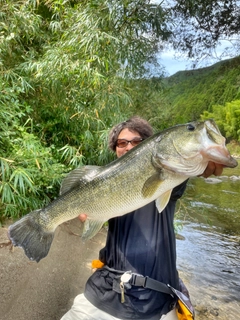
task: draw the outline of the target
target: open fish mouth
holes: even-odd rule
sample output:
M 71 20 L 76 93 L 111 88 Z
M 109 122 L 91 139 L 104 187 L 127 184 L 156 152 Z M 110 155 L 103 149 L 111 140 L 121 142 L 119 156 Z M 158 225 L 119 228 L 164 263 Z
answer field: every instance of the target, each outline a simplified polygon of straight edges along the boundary
M 221 134 L 218 128 L 213 121 L 208 120 L 204 122 L 204 136 L 202 140 L 202 148 L 200 152 L 203 156 L 204 157 L 210 161 L 223 165 L 223 166 L 233 168 L 237 166 L 238 164 L 237 160 L 232 157 L 227 149 L 225 145 L 226 139 Z
M 226 148 L 219 146 L 213 146 L 201 151 L 202 156 L 210 159 L 208 160 L 222 165 L 230 168 L 235 168 L 238 164 L 237 160 L 231 156 L 229 154 L 226 150 Z

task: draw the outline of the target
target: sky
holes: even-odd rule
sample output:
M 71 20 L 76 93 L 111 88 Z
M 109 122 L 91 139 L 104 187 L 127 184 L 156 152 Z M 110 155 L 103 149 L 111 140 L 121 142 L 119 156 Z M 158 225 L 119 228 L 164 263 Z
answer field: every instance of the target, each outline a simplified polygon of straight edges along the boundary
M 175 58 L 174 57 L 174 52 L 172 51 L 168 51 L 161 54 L 160 63 L 166 68 L 166 72 L 170 75 L 172 75 L 179 71 L 183 71 L 189 69 L 190 69 L 190 61 L 184 60 L 185 59 L 178 60 Z
M 165 67 L 167 72 L 169 76 L 174 74 L 179 71 L 191 70 L 192 68 L 191 66 L 193 61 L 186 59 L 182 58 L 176 59 L 174 56 L 174 50 L 168 49 L 170 50 L 163 51 L 159 56 L 157 55 L 159 59 L 159 63 Z M 229 55 L 222 56 L 223 52 L 229 43 L 228 41 L 221 41 L 215 50 L 215 54 L 212 58 L 207 61 L 208 60 L 203 60 L 201 64 L 195 68 L 197 68 L 197 69 L 209 66 L 226 59 L 233 58 L 233 56 L 227 56 Z
M 160 53 L 156 55 L 157 60 L 160 66 L 160 68 L 156 68 L 156 66 L 151 64 L 146 66 L 150 68 L 150 72 L 151 76 L 155 76 L 157 77 L 161 75 L 163 70 L 162 70 L 161 66 L 162 67 L 166 68 L 164 69 L 166 76 L 170 76 L 174 74 L 179 71 L 191 70 L 191 61 L 183 58 L 179 59 L 175 58 L 173 50 L 169 50 Z
M 159 63 L 165 67 L 168 74 L 168 75 L 172 75 L 179 71 L 191 70 L 192 69 L 191 64 L 191 60 L 189 60 L 182 58 L 176 59 L 174 56 L 174 51 L 170 49 L 161 53 L 161 55 L 159 55 Z M 206 67 L 214 64 L 218 62 L 226 59 L 233 58 L 233 56 L 228 56 L 224 55 L 224 59 L 222 55 L 222 54 L 226 47 L 233 45 L 231 39 L 227 40 L 222 39 L 219 43 L 217 47 L 212 51 L 213 55 L 211 59 L 211 61 L 202 61 L 201 65 L 197 66 L 196 68 Z M 160 2 L 164 3 L 164 0 L 151 0 L 151 3 L 159 4 Z M 232 35 L 232 39 L 238 38 L 238 36 Z

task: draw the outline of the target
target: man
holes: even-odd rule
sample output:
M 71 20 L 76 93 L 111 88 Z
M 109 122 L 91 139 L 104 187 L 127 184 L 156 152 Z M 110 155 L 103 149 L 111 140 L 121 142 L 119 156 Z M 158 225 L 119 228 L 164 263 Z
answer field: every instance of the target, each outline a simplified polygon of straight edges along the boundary
M 63 316 L 61 320 L 109 320 L 125 319 L 177 320 L 175 307 L 177 298 L 169 294 L 138 286 L 121 283 L 121 276 L 124 271 L 130 271 L 170 285 L 177 290 L 186 290 L 179 278 L 176 266 L 176 243 L 174 231 L 174 215 L 176 202 L 182 195 L 186 186 L 185 182 L 173 190 L 170 200 L 163 212 L 159 213 L 154 202 L 121 217 L 110 219 L 106 243 L 105 247 L 99 252 L 99 258 L 105 267 L 97 269 L 87 281 L 84 293 L 77 296 L 70 311 Z M 117 125 L 111 131 L 109 137 L 109 147 L 120 157 L 154 133 L 150 125 L 146 120 L 139 117 L 133 117 Z M 208 177 L 212 174 L 220 175 L 223 169 L 221 165 L 210 163 L 202 176 Z M 79 218 L 83 221 L 87 218 L 83 213 Z

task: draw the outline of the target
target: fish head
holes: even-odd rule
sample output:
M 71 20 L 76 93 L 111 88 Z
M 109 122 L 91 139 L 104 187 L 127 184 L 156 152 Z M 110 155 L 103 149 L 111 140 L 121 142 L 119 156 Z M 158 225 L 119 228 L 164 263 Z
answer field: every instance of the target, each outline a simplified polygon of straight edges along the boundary
M 210 161 L 223 165 L 225 167 L 229 167 L 233 168 L 238 165 L 237 161 L 231 156 L 225 145 L 226 142 L 214 120 L 205 120 L 207 121 L 192 122 L 182 125 L 178 125 L 166 130 L 157 136 L 156 139 L 155 149 L 153 155 L 153 165 L 157 167 L 168 169 L 177 173 L 189 176 L 196 176 L 202 174 Z

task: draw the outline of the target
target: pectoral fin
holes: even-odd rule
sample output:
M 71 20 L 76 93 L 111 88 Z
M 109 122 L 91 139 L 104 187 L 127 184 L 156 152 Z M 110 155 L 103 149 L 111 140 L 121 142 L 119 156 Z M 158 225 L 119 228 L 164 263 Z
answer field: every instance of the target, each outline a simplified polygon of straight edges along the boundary
M 150 198 L 155 193 L 162 183 L 164 179 L 160 177 L 162 176 L 161 175 L 158 171 L 157 173 L 150 177 L 144 184 L 142 190 L 142 194 L 144 198 Z
M 82 236 L 82 240 L 85 241 L 90 239 L 96 235 L 100 230 L 102 227 L 104 223 L 103 221 L 92 220 L 88 220 L 88 218 L 84 223 L 83 231 Z
M 160 214 L 162 212 L 167 205 L 169 201 L 171 195 L 172 189 L 164 193 L 158 198 L 156 200 L 156 206 Z

